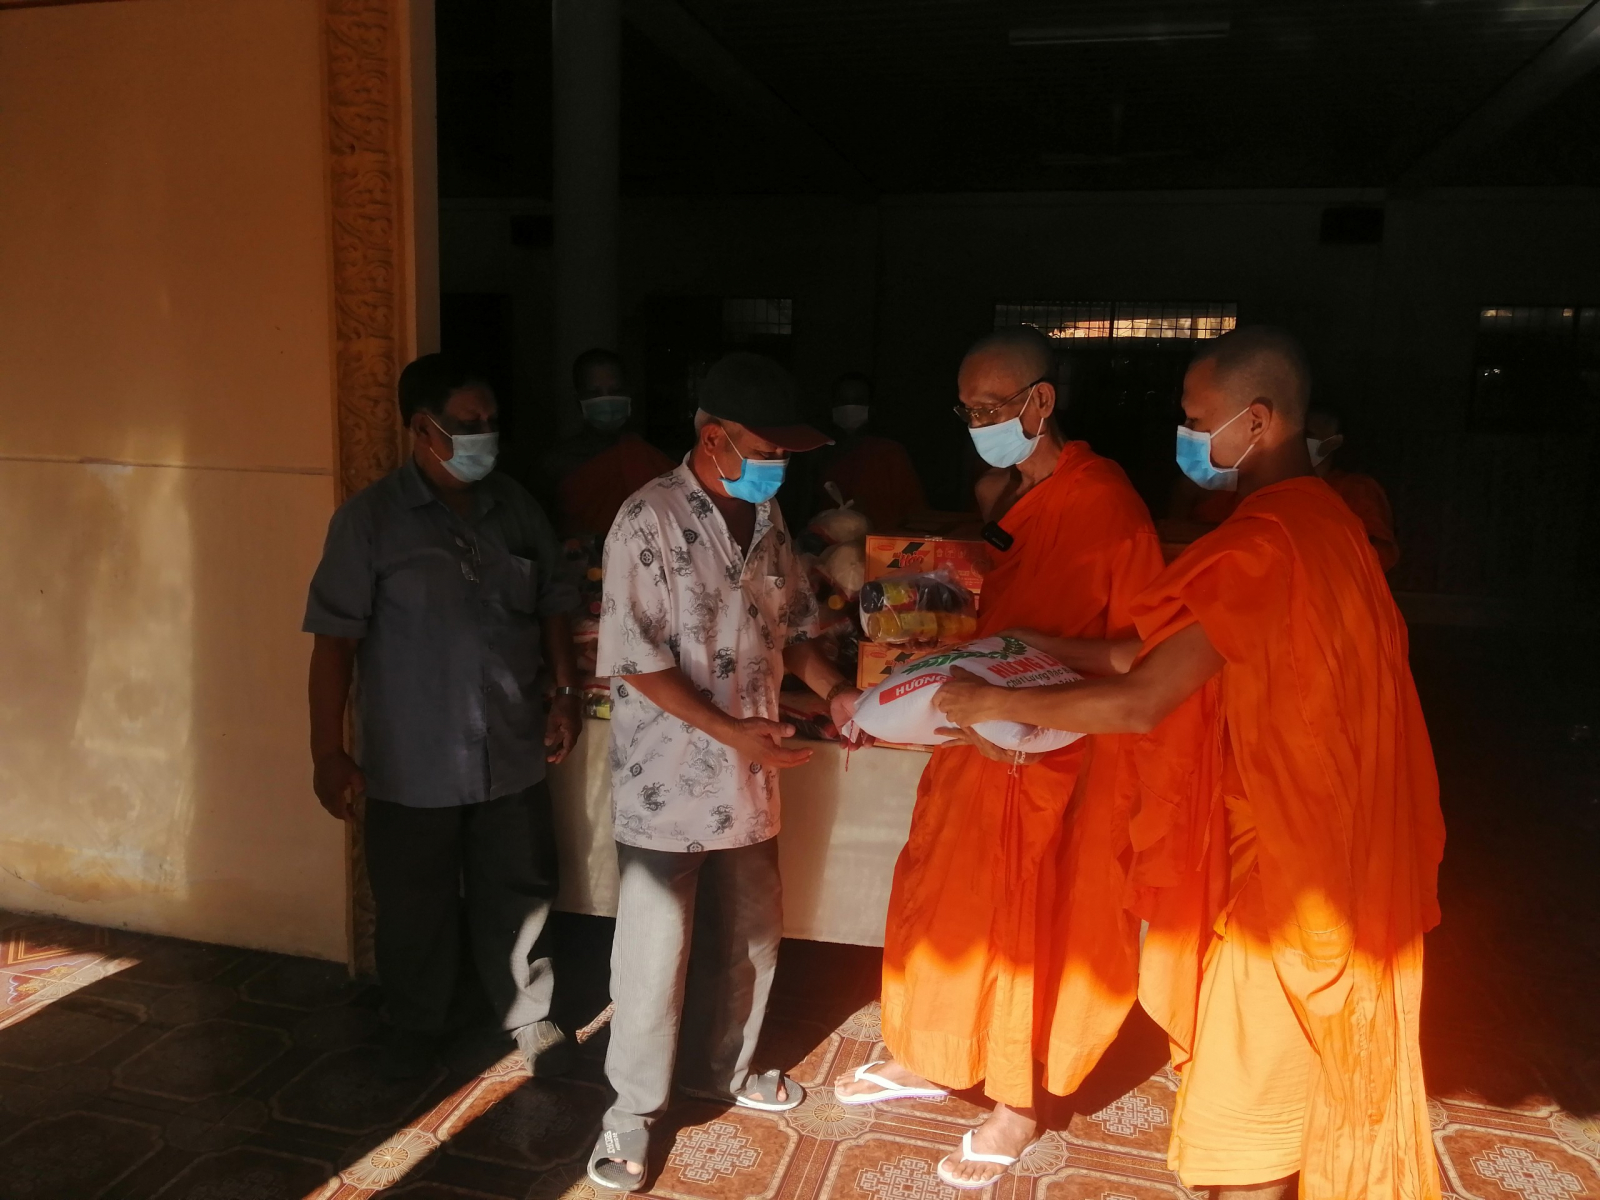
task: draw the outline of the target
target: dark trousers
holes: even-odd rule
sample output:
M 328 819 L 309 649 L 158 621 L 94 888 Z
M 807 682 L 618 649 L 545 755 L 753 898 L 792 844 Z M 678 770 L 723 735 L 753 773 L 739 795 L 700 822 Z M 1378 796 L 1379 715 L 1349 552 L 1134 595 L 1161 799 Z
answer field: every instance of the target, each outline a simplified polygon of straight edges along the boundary
M 391 1024 L 403 1029 L 432 1033 L 444 1029 L 457 976 L 460 952 L 461 906 L 465 904 L 472 955 L 485 992 L 506 1031 L 548 1018 L 553 984 L 552 963 L 541 940 L 557 891 L 557 860 L 549 790 L 543 781 L 523 792 L 472 805 L 426 809 L 370 799 L 366 807 L 365 856 L 376 907 L 375 958 Z

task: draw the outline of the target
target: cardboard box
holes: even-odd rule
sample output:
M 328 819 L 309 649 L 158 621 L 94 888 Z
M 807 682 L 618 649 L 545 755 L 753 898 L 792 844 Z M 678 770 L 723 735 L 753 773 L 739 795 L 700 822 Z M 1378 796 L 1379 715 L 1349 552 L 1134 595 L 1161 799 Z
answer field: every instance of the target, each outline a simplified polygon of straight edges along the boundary
M 857 676 L 857 687 L 864 689 L 874 686 L 881 681 L 895 668 L 917 660 L 936 651 L 937 647 L 910 648 L 863 641 L 859 645 Z
M 948 569 L 957 581 L 975 595 L 980 595 L 984 577 L 993 566 L 993 548 L 979 538 L 951 538 L 909 534 L 867 535 L 865 547 L 865 579 L 869 581 L 902 572 L 927 572 L 942 568 Z

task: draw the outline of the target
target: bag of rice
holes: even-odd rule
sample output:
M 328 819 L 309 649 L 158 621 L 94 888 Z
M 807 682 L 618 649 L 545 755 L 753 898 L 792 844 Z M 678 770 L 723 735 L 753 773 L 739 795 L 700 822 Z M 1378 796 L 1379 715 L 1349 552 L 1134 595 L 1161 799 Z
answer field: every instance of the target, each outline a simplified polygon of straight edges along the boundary
M 1012 637 L 988 637 L 936 652 L 900 668 L 860 696 L 852 725 L 879 740 L 912 745 L 939 745 L 950 740 L 936 731 L 950 723 L 932 703 L 935 691 L 959 667 L 1005 687 L 1036 687 L 1076 681 L 1082 677 L 1045 654 Z M 1013 722 L 999 721 L 979 723 L 974 730 L 1001 748 L 1031 754 L 1044 753 L 1069 745 L 1084 735 Z M 854 741 L 855 731 L 847 726 L 844 735 Z

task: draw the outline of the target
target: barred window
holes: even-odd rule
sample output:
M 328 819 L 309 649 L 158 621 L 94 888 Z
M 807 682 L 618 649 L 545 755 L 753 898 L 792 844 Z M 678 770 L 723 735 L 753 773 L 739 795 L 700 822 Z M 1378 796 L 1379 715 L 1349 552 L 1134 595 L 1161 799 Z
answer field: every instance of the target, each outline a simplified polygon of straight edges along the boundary
M 1600 425 L 1600 307 L 1573 305 L 1498 305 L 1479 308 L 1474 350 L 1471 423 L 1475 431 L 1495 433 L 1579 433 Z
M 1028 323 L 1055 339 L 1087 338 L 1196 340 L 1217 337 L 1237 326 L 1237 303 L 1225 302 L 1086 301 L 1068 302 L 1035 301 L 1031 302 L 998 302 L 995 306 L 995 328 Z
M 722 302 L 722 323 L 725 336 L 734 339 L 756 335 L 780 335 L 787 336 L 792 334 L 792 299 L 763 298 L 725 298 Z
M 1480 333 L 1513 335 L 1524 338 L 1543 338 L 1581 342 L 1600 343 L 1600 308 L 1569 306 L 1496 306 L 1481 309 L 1479 315 Z

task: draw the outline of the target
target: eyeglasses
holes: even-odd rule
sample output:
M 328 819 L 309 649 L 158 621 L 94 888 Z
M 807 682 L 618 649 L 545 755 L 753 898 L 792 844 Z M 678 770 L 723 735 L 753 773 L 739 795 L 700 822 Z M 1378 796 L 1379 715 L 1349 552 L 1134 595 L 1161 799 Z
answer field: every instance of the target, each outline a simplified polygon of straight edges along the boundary
M 1046 375 L 1030 383 L 997 405 L 983 407 L 958 404 L 953 407 L 953 412 L 962 423 L 970 428 L 978 428 L 995 424 L 999 419 L 1000 412 L 1023 398 L 1041 383 L 1050 382 L 1050 376 Z

